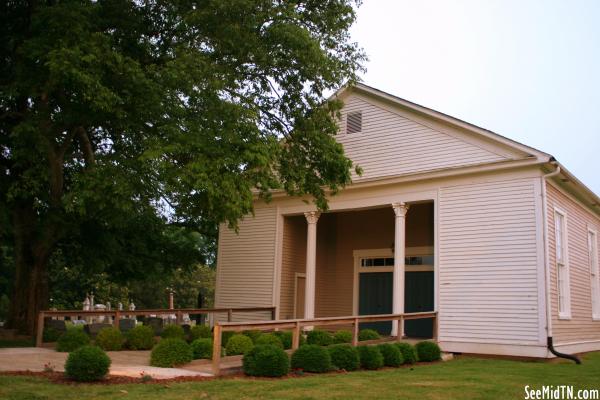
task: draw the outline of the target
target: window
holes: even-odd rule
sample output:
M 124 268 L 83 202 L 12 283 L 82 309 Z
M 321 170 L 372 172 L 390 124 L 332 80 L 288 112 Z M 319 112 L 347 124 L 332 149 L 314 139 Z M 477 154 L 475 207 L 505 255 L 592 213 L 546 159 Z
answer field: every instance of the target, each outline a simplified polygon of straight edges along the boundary
M 361 267 L 379 267 L 394 266 L 394 258 L 361 258 Z M 405 257 L 405 265 L 408 266 L 433 265 L 434 261 L 433 255 L 426 255 L 422 256 L 409 256 Z
M 358 111 L 360 112 L 352 112 L 347 115 L 347 128 L 346 130 L 348 134 L 354 133 L 358 133 L 362 131 L 362 112 Z
M 591 285 L 592 307 L 592 317 L 595 319 L 600 319 L 600 281 L 598 265 L 598 258 L 597 235 L 596 231 L 588 230 L 588 247 Z
M 556 261 L 557 278 L 558 298 L 559 318 L 570 318 L 571 314 L 570 307 L 570 295 L 569 280 L 568 259 L 566 223 L 566 214 L 558 210 L 555 210 L 555 239 Z

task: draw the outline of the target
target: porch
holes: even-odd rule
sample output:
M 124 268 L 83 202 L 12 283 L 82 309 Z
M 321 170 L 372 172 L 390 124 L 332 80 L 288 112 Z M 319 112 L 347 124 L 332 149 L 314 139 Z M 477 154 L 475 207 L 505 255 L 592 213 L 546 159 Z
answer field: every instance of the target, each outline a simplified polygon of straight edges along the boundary
M 396 203 L 367 208 L 324 213 L 311 212 L 283 216 L 283 234 L 281 248 L 281 266 L 278 320 L 409 313 L 435 311 L 435 256 L 434 252 L 435 224 L 434 202 L 430 200 L 411 203 Z M 406 321 L 401 337 L 430 338 L 435 336 L 433 319 Z M 383 336 L 397 336 L 397 326 L 390 321 L 361 323 L 360 329 L 370 328 L 378 330 Z

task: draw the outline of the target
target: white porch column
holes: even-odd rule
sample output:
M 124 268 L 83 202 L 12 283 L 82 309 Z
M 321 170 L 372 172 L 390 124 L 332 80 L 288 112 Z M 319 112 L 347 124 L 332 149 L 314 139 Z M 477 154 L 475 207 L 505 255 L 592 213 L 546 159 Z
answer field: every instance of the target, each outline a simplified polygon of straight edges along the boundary
M 405 228 L 406 214 L 409 207 L 405 202 L 392 203 L 395 214 L 395 229 L 394 252 L 393 287 L 393 314 L 399 314 L 404 313 L 405 281 Z M 403 323 L 392 323 L 392 336 L 404 335 L 404 328 Z
M 307 222 L 307 235 L 306 260 L 305 283 L 305 292 L 304 319 L 312 319 L 315 315 L 315 298 L 316 276 L 316 253 L 317 231 L 317 222 L 321 213 L 314 211 L 310 212 L 306 212 L 305 215 Z

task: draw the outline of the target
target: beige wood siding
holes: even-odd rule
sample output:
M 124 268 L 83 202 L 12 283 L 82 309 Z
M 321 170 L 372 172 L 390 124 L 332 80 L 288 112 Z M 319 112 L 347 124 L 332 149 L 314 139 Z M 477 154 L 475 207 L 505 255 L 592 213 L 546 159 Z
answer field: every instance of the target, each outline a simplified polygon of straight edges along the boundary
M 439 224 L 439 295 L 440 341 L 510 344 L 531 344 L 539 342 L 538 285 L 545 284 L 538 281 L 538 267 L 541 261 L 537 254 L 534 179 L 521 179 L 501 182 L 483 183 L 448 187 L 440 189 Z
M 283 225 L 282 256 L 280 294 L 280 319 L 290 319 L 294 318 L 294 295 L 295 273 L 305 273 L 306 255 L 306 244 L 307 232 L 305 216 L 301 216 L 285 217 Z
M 217 266 L 216 307 L 267 307 L 273 305 L 273 282 L 276 247 L 277 213 L 276 207 L 263 207 L 255 209 L 255 216 L 248 215 L 239 223 L 239 234 L 221 224 L 219 235 L 219 246 Z M 234 316 L 234 320 L 260 320 L 271 319 L 267 312 Z
M 343 145 L 347 156 L 364 169 L 363 177 L 353 177 L 356 182 L 371 178 L 405 174 L 505 160 L 505 157 L 446 133 L 436 130 L 381 107 L 356 95 L 351 95 L 346 101 L 342 114 L 340 132 L 337 138 Z M 346 117 L 348 112 L 362 111 L 362 133 L 346 134 Z
M 550 285 L 553 335 L 555 344 L 579 342 L 593 340 L 600 340 L 600 321 L 593 321 L 592 316 L 590 272 L 589 266 L 587 237 L 588 227 L 600 232 L 600 220 L 574 200 L 552 185 L 547 184 L 547 213 L 550 271 Z M 554 210 L 555 206 L 566 213 L 569 278 L 570 276 L 571 320 L 558 319 L 558 302 L 555 235 Z

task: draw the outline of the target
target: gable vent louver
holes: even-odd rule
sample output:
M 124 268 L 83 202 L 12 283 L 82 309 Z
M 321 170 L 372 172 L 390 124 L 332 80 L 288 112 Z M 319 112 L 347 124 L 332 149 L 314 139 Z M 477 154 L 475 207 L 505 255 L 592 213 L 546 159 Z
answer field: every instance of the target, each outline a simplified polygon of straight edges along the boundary
M 361 132 L 362 130 L 362 112 L 358 111 L 360 112 L 352 112 L 347 115 L 347 126 L 346 130 L 348 134 L 357 133 Z

